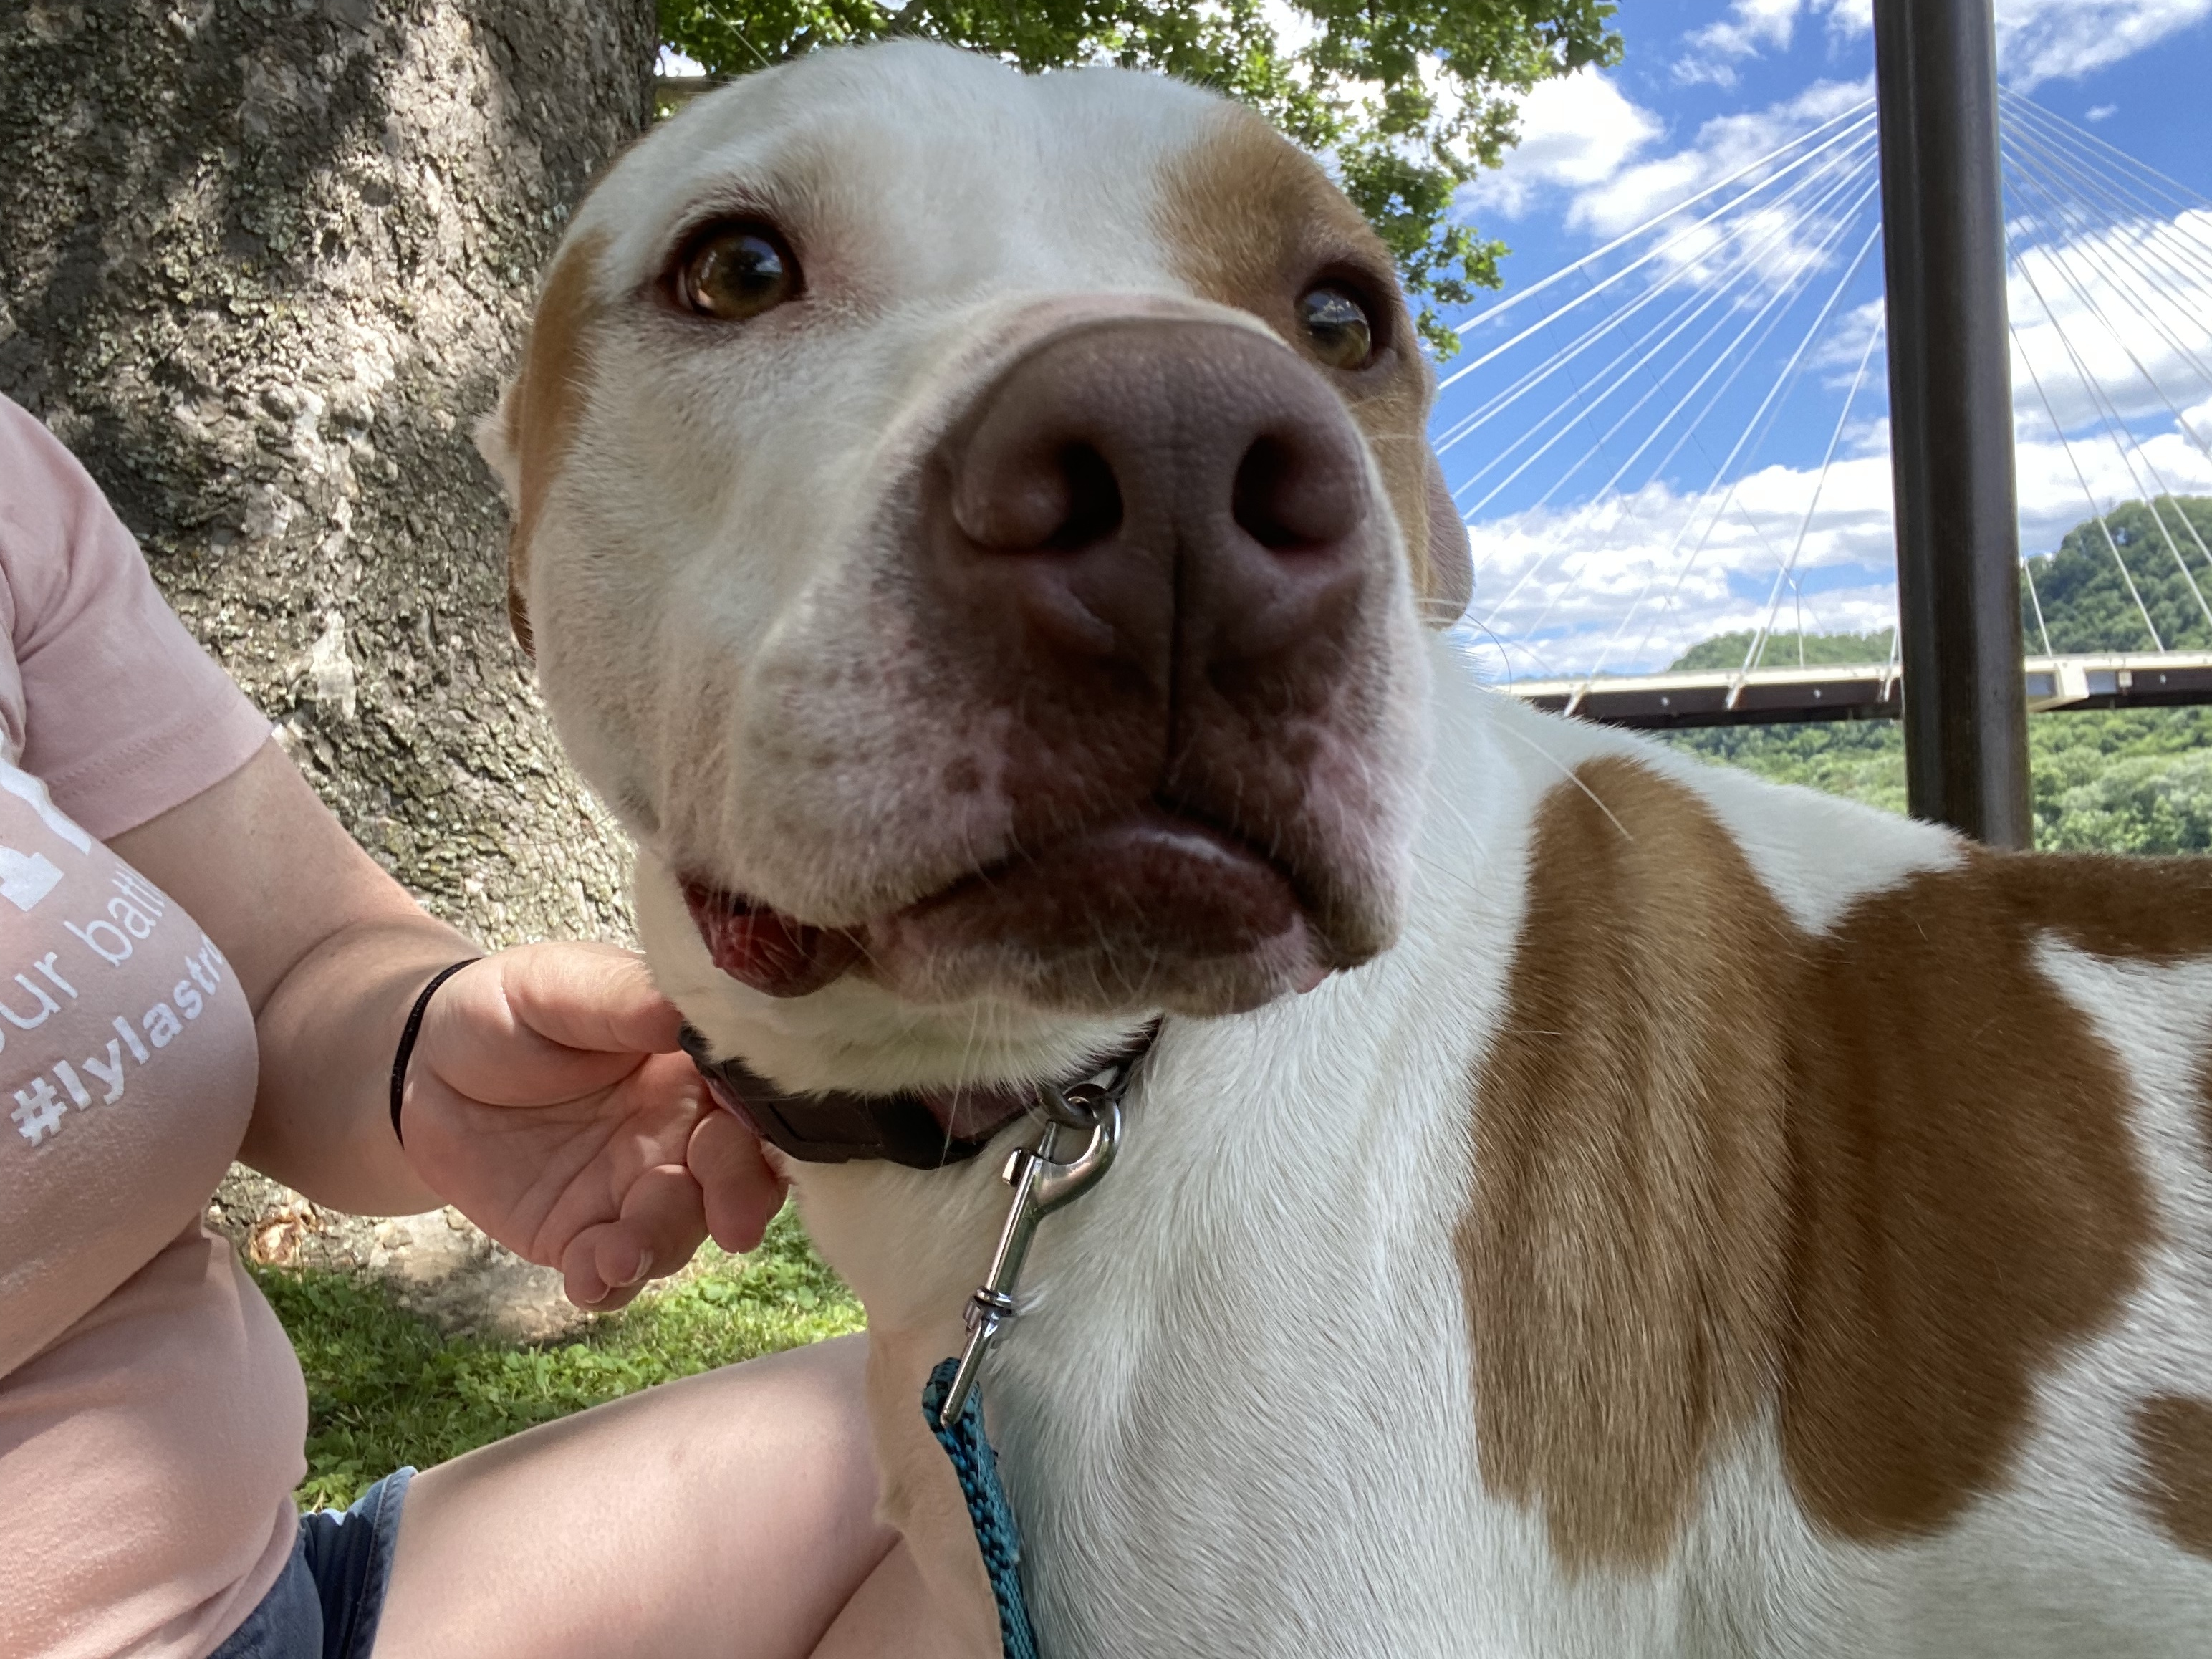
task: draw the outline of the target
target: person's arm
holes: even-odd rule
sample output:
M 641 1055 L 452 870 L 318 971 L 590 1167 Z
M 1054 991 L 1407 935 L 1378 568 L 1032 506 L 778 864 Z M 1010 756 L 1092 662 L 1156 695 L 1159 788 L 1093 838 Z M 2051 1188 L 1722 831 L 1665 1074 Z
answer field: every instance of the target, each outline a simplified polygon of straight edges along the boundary
M 636 955 L 605 945 L 542 945 L 498 953 L 454 975 L 433 998 L 410 1066 L 402 1149 L 389 1117 L 392 1057 L 410 1008 L 436 970 L 477 951 L 463 936 L 428 915 L 346 834 L 273 742 L 226 780 L 110 842 L 112 847 L 189 909 L 232 963 L 253 1010 L 262 1055 L 256 1107 L 240 1158 L 321 1203 L 362 1213 L 413 1212 L 451 1202 L 519 1254 L 563 1269 L 572 1298 L 605 1307 L 651 1273 L 673 1271 L 708 1231 L 730 1248 L 749 1248 L 774 1210 L 781 1191 L 736 1121 L 707 1105 L 690 1064 L 675 1048 L 680 1015 L 659 996 Z
M 240 1158 L 321 1203 L 359 1213 L 414 1212 L 437 1207 L 443 1200 L 410 1166 L 389 1127 L 386 1093 L 393 1048 L 412 1000 L 439 967 L 478 952 L 463 936 L 429 916 L 347 836 L 273 741 L 228 778 L 111 842 L 112 848 L 185 907 L 229 960 L 254 1014 L 261 1054 L 256 1109 Z

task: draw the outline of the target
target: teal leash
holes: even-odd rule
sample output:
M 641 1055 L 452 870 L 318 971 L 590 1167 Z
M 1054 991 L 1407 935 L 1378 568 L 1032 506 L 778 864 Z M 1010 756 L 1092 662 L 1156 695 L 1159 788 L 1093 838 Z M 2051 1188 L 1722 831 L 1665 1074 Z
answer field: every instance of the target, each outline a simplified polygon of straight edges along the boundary
M 1039 1659 L 1019 1572 L 1021 1546 L 1018 1525 L 999 1476 L 995 1455 L 984 1431 L 975 1383 L 992 1343 L 1018 1311 L 1014 1291 L 1028 1249 L 1040 1219 L 1088 1191 L 1107 1171 L 1119 1146 L 1123 1101 L 1137 1067 L 1133 1059 L 1105 1078 L 1062 1089 L 1048 1084 L 1040 1086 L 1036 1109 L 1045 1126 L 1036 1148 L 1015 1147 L 1000 1174 L 1013 1194 L 988 1273 L 963 1313 L 968 1337 L 961 1356 L 939 1362 L 923 1389 L 922 1408 L 932 1431 L 948 1454 L 962 1489 L 998 1612 L 1005 1659 Z M 1060 1141 L 1069 1133 L 1086 1133 L 1088 1142 L 1071 1160 L 1059 1161 Z
M 942 1419 L 942 1410 L 959 1364 L 949 1358 L 935 1367 L 924 1389 L 922 1405 L 932 1431 L 951 1459 L 963 1492 L 996 1604 L 1005 1659 L 1037 1659 L 1037 1650 L 1018 1570 L 1021 1555 L 1019 1528 L 1000 1480 L 994 1453 L 983 1431 L 978 1399 L 972 1390 L 948 1425 Z

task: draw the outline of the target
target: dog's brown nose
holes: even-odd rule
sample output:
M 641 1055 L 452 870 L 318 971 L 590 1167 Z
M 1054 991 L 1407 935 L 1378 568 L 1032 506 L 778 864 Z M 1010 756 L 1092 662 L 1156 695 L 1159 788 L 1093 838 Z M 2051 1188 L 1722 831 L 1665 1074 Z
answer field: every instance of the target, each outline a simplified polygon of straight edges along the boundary
M 934 574 L 958 610 L 1035 668 L 1037 651 L 1139 665 L 1158 691 L 1191 671 L 1218 678 L 1328 635 L 1375 573 L 1382 550 L 1359 438 L 1341 403 L 1319 374 L 1277 342 L 1230 325 L 1164 319 L 1102 322 L 1057 337 L 1018 360 L 988 387 L 938 452 Z

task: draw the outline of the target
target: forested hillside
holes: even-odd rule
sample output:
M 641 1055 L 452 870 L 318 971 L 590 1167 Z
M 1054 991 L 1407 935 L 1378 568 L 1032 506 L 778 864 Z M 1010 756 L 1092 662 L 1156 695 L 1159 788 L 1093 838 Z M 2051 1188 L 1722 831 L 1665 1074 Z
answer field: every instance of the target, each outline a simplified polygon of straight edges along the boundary
M 2212 851 L 2212 708 L 2040 714 L 2030 720 L 2032 785 L 2039 848 L 2158 853 Z M 2022 619 L 2028 651 L 2069 653 L 2150 649 L 2153 629 L 2166 648 L 2212 649 L 2212 499 L 2162 497 L 2154 504 L 2134 501 L 2073 529 L 2054 552 L 2029 560 Z M 1778 780 L 1814 787 L 1902 813 L 1905 800 L 1902 733 L 1893 720 L 1705 729 L 1664 735 L 1672 745 Z M 1887 660 L 1892 641 L 1881 635 L 1772 635 L 1760 653 L 1759 665 L 1830 663 Z M 1741 667 L 1753 639 L 1741 631 L 1699 642 L 1671 665 L 1684 670 Z
M 2148 650 L 2157 643 L 2169 649 L 2212 649 L 2212 498 L 2162 496 L 2153 502 L 2125 502 L 2100 521 L 2090 520 L 2069 531 L 2057 551 L 2028 560 L 2022 598 L 2023 629 L 2029 651 L 2057 653 Z
M 1780 668 L 1802 664 L 1809 665 L 1886 662 L 1892 653 L 1892 629 L 1875 634 L 1769 634 L 1751 667 Z M 1745 630 L 1719 635 L 1696 644 L 1668 666 L 1675 671 L 1735 671 L 1743 668 L 1753 642 L 1753 633 Z

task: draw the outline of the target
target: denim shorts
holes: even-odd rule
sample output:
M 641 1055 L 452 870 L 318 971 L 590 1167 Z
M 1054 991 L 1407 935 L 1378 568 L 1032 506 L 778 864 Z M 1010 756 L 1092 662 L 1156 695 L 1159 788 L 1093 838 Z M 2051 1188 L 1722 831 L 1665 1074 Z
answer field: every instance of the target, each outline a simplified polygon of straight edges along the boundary
M 240 1626 L 210 1656 L 210 1659 L 368 1659 L 385 1598 L 404 1496 L 415 1470 L 404 1468 L 372 1486 L 345 1511 L 319 1510 L 301 1516 L 294 1549 L 276 1582 Z

